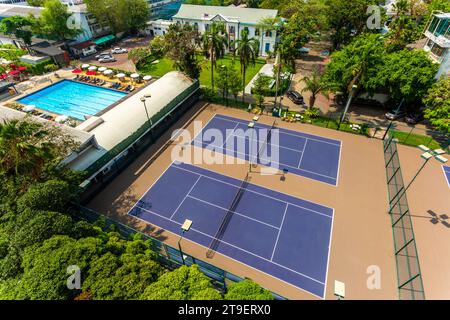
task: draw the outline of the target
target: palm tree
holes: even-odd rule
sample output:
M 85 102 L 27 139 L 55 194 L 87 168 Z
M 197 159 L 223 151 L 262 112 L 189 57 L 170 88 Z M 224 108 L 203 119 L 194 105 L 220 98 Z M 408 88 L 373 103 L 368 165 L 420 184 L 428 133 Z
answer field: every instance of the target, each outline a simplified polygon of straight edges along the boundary
M 306 76 L 301 79 L 305 83 L 305 87 L 300 91 L 305 92 L 311 92 L 311 94 L 309 104 L 309 108 L 315 107 L 314 106 L 314 104 L 316 100 L 318 94 L 321 93 L 326 94 L 327 87 L 324 81 L 321 80 L 320 75 L 320 74 L 317 69 L 314 69 L 313 73 L 311 77 Z
M 237 47 L 235 52 L 239 57 L 240 61 L 240 65 L 242 77 L 242 84 L 243 94 L 242 101 L 244 101 L 245 93 L 245 79 L 247 67 L 251 64 L 255 65 L 255 61 L 258 56 L 259 46 L 259 42 L 257 39 L 248 37 L 248 30 L 244 29 L 241 33 L 241 37 L 236 41 Z
M 215 22 L 210 25 L 209 30 L 204 33 L 202 38 L 203 46 L 205 52 L 209 52 L 211 65 L 211 82 L 212 90 L 214 93 L 214 69 L 216 66 L 217 59 L 218 59 L 224 56 L 225 50 L 228 43 L 224 24 Z
M 45 127 L 36 122 L 13 119 L 0 124 L 0 171 L 4 174 L 12 174 L 14 178 L 19 176 L 20 171 L 25 172 L 30 176 L 34 178 L 40 175 L 47 160 L 51 159 L 55 147 L 44 138 L 49 134 Z
M 261 37 L 261 46 L 260 55 L 264 54 L 263 53 L 264 47 L 263 49 L 264 41 L 264 37 L 265 31 L 276 31 L 279 26 L 281 21 L 279 17 L 268 17 L 261 19 L 257 25 L 256 24 L 256 28 L 260 29 Z

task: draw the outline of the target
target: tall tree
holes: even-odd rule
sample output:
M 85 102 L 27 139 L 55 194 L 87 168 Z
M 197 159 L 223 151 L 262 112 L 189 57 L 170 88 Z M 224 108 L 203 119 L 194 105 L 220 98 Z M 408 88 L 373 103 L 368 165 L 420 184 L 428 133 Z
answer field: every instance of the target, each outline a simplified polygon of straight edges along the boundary
M 223 23 L 213 22 L 209 27 L 202 37 L 203 47 L 204 51 L 208 52 L 210 61 L 211 83 L 213 93 L 214 91 L 214 68 L 216 67 L 216 63 L 218 59 L 223 57 L 225 52 L 226 48 L 228 42 L 224 24 Z
M 167 55 L 174 63 L 175 68 L 179 70 L 194 79 L 199 79 L 201 68 L 196 56 L 196 51 L 200 43 L 200 39 L 197 31 L 191 25 L 184 25 L 172 24 L 165 36 L 166 42 L 166 49 Z
M 24 43 L 27 48 L 31 45 L 31 40 L 33 35 L 32 30 L 34 23 L 34 19 L 28 17 L 16 16 L 13 16 L 2 19 L 0 22 L 0 32 L 1 32 L 7 35 L 14 35 L 17 39 L 22 39 Z
M 426 96 L 424 97 L 423 101 L 426 106 L 426 108 L 424 112 L 425 116 L 431 123 L 434 126 L 438 129 L 450 134 L 450 77 L 443 77 L 429 89 Z
M 150 9 L 146 0 L 85 0 L 88 11 L 93 14 L 100 23 L 110 27 L 111 31 L 115 34 L 126 31 L 135 32 L 144 27 L 150 15 Z
M 368 5 L 378 5 L 378 0 L 354 0 L 350 1 L 338 0 L 327 0 L 328 9 L 327 14 L 329 23 L 332 30 L 332 35 L 331 37 L 333 45 L 333 49 L 339 49 L 341 46 L 350 42 L 353 36 L 358 35 L 367 29 L 366 24 L 368 17 L 366 13 Z
M 313 72 L 311 77 L 306 76 L 302 78 L 302 80 L 305 84 L 305 86 L 302 90 L 302 92 L 310 92 L 311 94 L 309 104 L 309 108 L 313 108 L 318 94 L 321 93 L 325 93 L 327 89 L 326 83 L 325 82 L 321 80 L 321 76 L 318 70 L 315 68 Z
M 81 31 L 80 29 L 68 24 L 68 20 L 72 15 L 68 10 L 67 6 L 62 3 L 58 0 L 46 0 L 44 3 L 44 7 L 39 18 L 37 18 L 36 22 L 35 32 L 39 34 L 45 35 L 47 37 L 52 39 L 61 40 L 72 39 L 78 35 Z
M 241 37 L 236 41 L 237 47 L 235 52 L 239 57 L 241 70 L 242 80 L 242 101 L 244 101 L 245 97 L 246 71 L 249 65 L 252 64 L 254 65 L 256 60 L 258 56 L 259 46 L 259 41 L 254 38 L 249 38 L 248 31 L 245 29 L 241 31 Z

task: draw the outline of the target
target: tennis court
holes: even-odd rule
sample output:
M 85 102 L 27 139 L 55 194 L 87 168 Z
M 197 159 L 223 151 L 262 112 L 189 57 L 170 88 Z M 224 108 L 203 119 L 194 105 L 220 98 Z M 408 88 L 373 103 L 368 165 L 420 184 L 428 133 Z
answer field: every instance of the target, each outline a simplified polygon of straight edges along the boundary
M 192 227 L 184 236 L 188 239 L 212 251 L 222 254 L 324 299 L 334 210 L 330 208 L 252 184 L 248 179 L 239 180 L 192 165 L 173 162 L 163 173 L 132 208 L 128 214 L 177 234 L 181 234 L 181 226 L 186 219 L 193 221 Z
M 448 166 L 443 166 L 444 174 L 446 178 L 447 182 L 447 183 L 450 189 L 450 167 Z
M 277 127 L 278 143 L 272 141 L 265 136 L 269 132 L 273 132 L 272 127 L 261 123 L 255 123 L 254 129 L 254 135 L 245 134 L 249 122 L 241 119 L 216 114 L 207 124 L 194 140 L 193 145 L 215 151 L 238 158 L 272 167 L 332 185 L 337 186 L 338 182 L 339 166 L 341 150 L 341 141 Z M 221 133 L 225 140 L 208 139 L 213 131 Z M 255 155 L 255 148 L 251 146 L 256 142 L 259 148 L 264 147 L 268 152 Z M 278 159 L 274 161 L 269 152 L 278 152 Z

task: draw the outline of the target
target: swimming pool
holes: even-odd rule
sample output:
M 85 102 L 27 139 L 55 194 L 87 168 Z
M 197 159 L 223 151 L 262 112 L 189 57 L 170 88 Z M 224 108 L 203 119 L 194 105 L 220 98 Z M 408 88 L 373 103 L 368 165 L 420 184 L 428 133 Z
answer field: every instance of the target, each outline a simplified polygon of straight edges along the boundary
M 39 109 L 45 110 L 57 114 L 69 116 L 81 120 L 85 120 L 85 116 L 97 114 L 100 111 L 111 105 L 127 95 L 126 93 L 69 80 L 63 80 L 30 94 L 18 100 L 18 102 L 28 105 L 34 105 Z

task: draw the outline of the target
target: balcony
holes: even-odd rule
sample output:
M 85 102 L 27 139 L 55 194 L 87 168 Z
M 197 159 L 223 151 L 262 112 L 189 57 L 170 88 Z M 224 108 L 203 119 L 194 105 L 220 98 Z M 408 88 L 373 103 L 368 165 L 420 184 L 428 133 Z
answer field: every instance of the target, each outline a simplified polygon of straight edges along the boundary
M 450 39 L 443 35 L 436 35 L 432 33 L 427 30 L 424 34 L 427 38 L 432 40 L 433 42 L 437 44 L 441 47 L 446 48 L 450 48 Z

